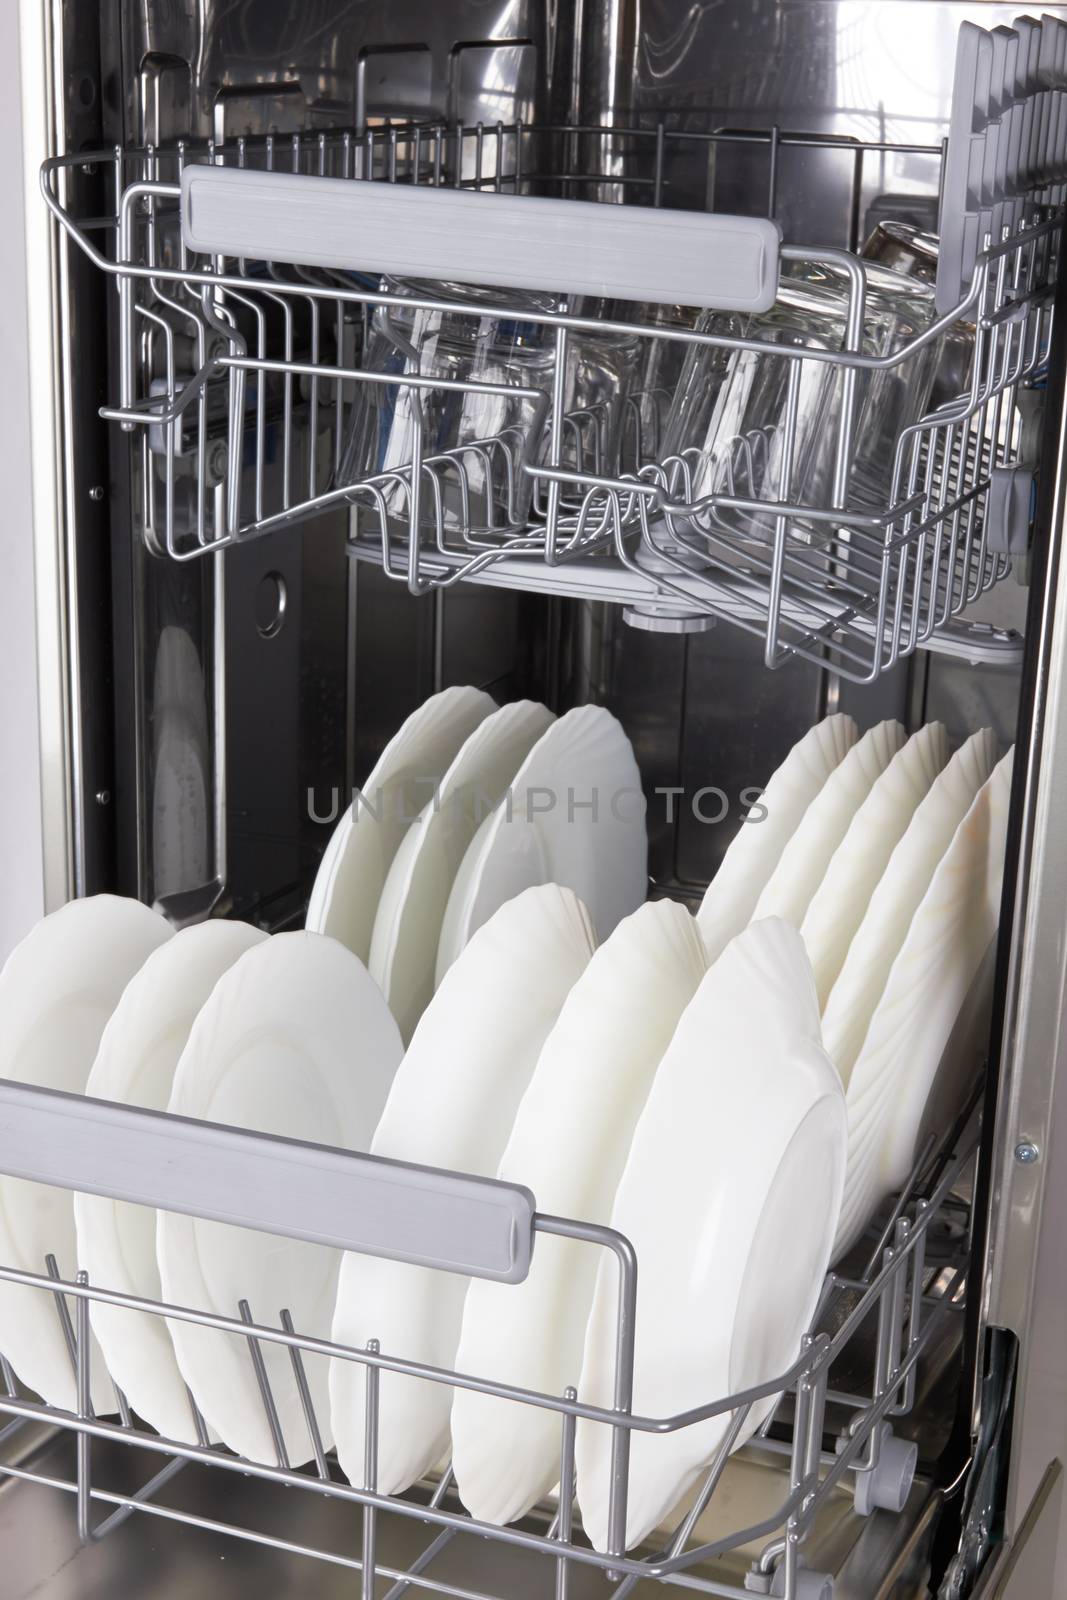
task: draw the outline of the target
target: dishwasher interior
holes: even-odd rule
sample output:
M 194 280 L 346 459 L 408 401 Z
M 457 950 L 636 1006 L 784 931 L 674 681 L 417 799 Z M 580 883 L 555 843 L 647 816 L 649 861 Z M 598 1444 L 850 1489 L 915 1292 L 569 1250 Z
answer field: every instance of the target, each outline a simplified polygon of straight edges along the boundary
M 437 689 L 472 683 L 497 697 L 610 708 L 634 743 L 647 805 L 650 894 L 698 904 L 752 798 L 799 736 L 826 714 L 945 725 L 954 744 L 986 725 L 1003 748 L 1035 749 L 1054 566 L 1051 473 L 1036 470 L 1063 396 L 1052 326 L 1064 177 L 1017 161 L 1011 198 L 980 194 L 954 290 L 936 256 L 938 332 L 912 339 L 959 378 L 893 435 L 881 486 L 857 513 L 849 496 L 854 393 L 902 371 L 898 352 L 869 349 L 854 262 L 868 240 L 940 236 L 944 256 L 959 25 L 1012 29 L 1012 7 L 884 0 L 727 0 L 713 8 L 660 0 L 495 0 L 307 5 L 57 0 L 52 13 L 58 147 L 41 185 L 55 217 L 70 635 L 72 880 L 79 895 L 115 890 L 159 907 L 176 926 L 235 916 L 273 932 L 300 926 L 331 828 L 402 719 Z M 656 1547 L 601 1558 L 572 1526 L 568 1494 L 508 1530 L 467 1529 L 447 1471 L 397 1503 L 343 1482 L 319 1449 L 310 1472 L 250 1465 L 198 1444 L 157 1449 L 135 1419 L 95 1419 L 84 1369 L 88 1299 L 55 1297 L 78 1371 L 79 1422 L 57 1426 L 8 1373 L 0 1531 L 17 1595 L 289 1593 L 487 1597 L 643 1595 L 673 1587 L 813 1600 L 967 1594 L 1000 1535 L 1017 1341 L 982 1315 L 998 1099 L 996 1070 L 927 1146 L 904 1189 L 833 1276 L 785 1397 L 743 1451 L 721 1459 Z M 513 421 L 424 457 L 432 388 L 365 375 L 382 319 L 431 315 L 457 293 L 437 254 L 463 261 L 462 229 L 421 238 L 419 200 L 490 193 L 519 241 L 468 245 L 514 263 L 525 344 L 556 364 L 550 409 L 530 391 L 544 446 L 533 459 Z M 814 261 L 842 307 L 846 356 L 834 364 L 756 351 L 785 396 L 789 443 L 752 435 L 710 486 L 669 442 L 671 401 L 707 357 L 745 343 L 745 309 L 764 293 L 778 227 L 783 279 Z M 563 369 L 595 341 L 645 374 L 608 442 L 594 404 L 566 414 Z M 715 283 L 717 322 L 694 322 L 684 261 L 658 245 L 657 212 L 736 219 L 736 236 L 695 235 L 689 258 Z M 352 470 L 353 441 L 371 389 L 377 409 L 408 407 L 413 458 Z M 573 202 L 605 286 L 583 292 L 581 250 L 523 225 L 523 204 L 538 197 Z M 810 371 L 840 386 L 825 451 L 796 441 Z M 313 197 L 341 178 L 372 193 L 336 245 Z M 1011 871 L 994 1000 L 994 1042 L 1010 999 Z M 164 1134 L 133 1114 L 98 1130 L 100 1150 Z M 1017 758 L 1009 863 L 1021 859 L 1031 796 Z M 1036 28 L 1033 89 L 1059 116 L 1067 72 L 1038 74 Z M 580 1406 L 557 1399 L 565 1487 Z M 228 1326 L 279 1343 L 266 1315 Z M 376 227 L 385 245 L 345 257 Z

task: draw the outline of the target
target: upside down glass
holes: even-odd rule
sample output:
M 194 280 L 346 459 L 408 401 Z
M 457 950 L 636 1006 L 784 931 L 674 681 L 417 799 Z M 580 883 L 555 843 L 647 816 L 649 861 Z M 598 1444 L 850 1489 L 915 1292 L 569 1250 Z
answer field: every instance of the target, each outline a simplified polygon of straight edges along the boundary
M 529 521 L 534 484 L 522 463 L 548 460 L 551 433 L 549 409 L 556 363 L 556 330 L 552 325 L 530 320 L 529 313 L 552 313 L 565 308 L 559 296 L 450 284 L 384 278 L 381 288 L 389 294 L 453 300 L 471 308 L 453 312 L 393 305 L 375 308 L 363 366 L 369 372 L 538 391 L 547 401 L 475 388 L 462 391 L 362 383 L 356 395 L 339 472 L 340 484 L 353 484 L 375 475 L 406 471 L 412 461 L 421 416 L 423 460 L 450 453 L 452 468 L 430 468 L 442 486 L 445 527 L 501 530 L 521 528 Z M 564 380 L 564 423 L 559 453 L 562 467 L 613 474 L 617 471 L 624 400 L 636 358 L 636 340 L 617 335 L 570 330 Z M 407 491 L 394 481 L 383 490 L 389 515 L 407 518 Z M 423 474 L 422 524 L 433 523 L 435 514 L 428 474 Z M 570 306 L 577 315 L 596 315 L 585 302 Z M 503 305 L 515 316 L 501 317 L 487 308 Z M 460 493 L 461 476 L 469 498 Z
M 694 345 L 689 350 L 665 429 L 664 458 L 680 461 L 678 490 L 691 502 L 713 495 L 775 501 L 821 509 L 831 508 L 847 369 L 836 363 L 763 351 Z M 847 503 L 853 510 L 882 511 L 889 503 L 896 441 L 905 427 L 923 416 L 938 362 L 938 340 L 894 366 L 872 372 L 856 369 L 853 444 Z M 842 350 L 849 304 L 847 276 L 841 270 L 814 262 L 785 263 L 777 301 L 767 314 L 746 317 L 708 311 L 695 324 L 700 332 L 813 351 Z M 868 266 L 862 354 L 883 356 L 900 350 L 935 318 L 932 289 L 874 264 Z M 695 528 L 709 532 L 717 529 L 763 542 L 774 538 L 776 519 L 770 512 L 702 508 L 689 519 Z M 815 539 L 830 535 L 831 524 L 797 514 L 790 523 Z M 792 446 L 788 426 L 792 372 L 795 367 Z

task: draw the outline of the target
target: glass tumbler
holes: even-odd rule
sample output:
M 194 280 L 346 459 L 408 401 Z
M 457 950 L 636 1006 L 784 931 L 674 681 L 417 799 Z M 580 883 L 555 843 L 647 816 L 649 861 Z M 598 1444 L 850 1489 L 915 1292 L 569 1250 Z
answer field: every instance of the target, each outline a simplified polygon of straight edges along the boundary
M 832 500 L 847 369 L 835 362 L 774 355 L 772 351 L 692 345 L 689 350 L 665 430 L 664 454 L 683 463 L 677 471 L 689 500 L 717 495 L 830 509 Z M 894 367 L 871 372 L 856 368 L 854 424 L 847 504 L 855 510 L 884 511 L 890 497 L 896 439 L 926 408 L 937 363 L 936 341 Z M 842 350 L 849 304 L 847 276 L 840 270 L 814 262 L 785 263 L 775 305 L 765 315 L 743 317 L 708 311 L 697 323 L 697 331 L 808 351 Z M 934 319 L 933 293 L 929 286 L 872 264 L 868 267 L 862 353 L 880 356 L 896 352 Z M 762 542 L 775 537 L 776 516 L 758 511 L 705 508 L 692 516 L 693 527 L 708 532 L 721 531 Z M 813 539 L 831 536 L 832 524 L 797 513 L 791 520 L 792 528 Z M 788 425 L 791 381 L 795 386 L 795 417 L 791 446 Z
M 472 388 L 462 391 L 365 383 L 358 386 L 340 469 L 340 482 L 352 484 L 376 474 L 403 471 L 411 463 L 421 415 L 423 460 L 451 452 L 458 471 L 440 471 L 445 527 L 505 530 L 524 527 L 531 517 L 534 482 L 522 465 L 549 460 L 551 427 L 548 405 L 527 397 Z M 391 305 L 375 309 L 363 364 L 366 371 L 540 391 L 550 401 L 555 371 L 556 331 L 552 324 L 529 320 L 529 313 L 555 313 L 566 306 L 557 295 L 390 278 L 382 280 L 382 289 L 394 295 L 446 299 L 471 307 L 460 312 Z M 567 342 L 560 466 L 611 475 L 617 473 L 623 399 L 636 356 L 635 341 L 621 336 L 572 330 Z M 407 493 L 390 485 L 383 491 L 389 515 L 407 517 Z M 434 522 L 433 496 L 424 475 L 422 522 Z M 595 315 L 584 301 L 570 307 L 576 314 Z M 487 309 L 504 305 L 511 314 L 503 318 Z M 468 493 L 459 493 L 460 470 Z

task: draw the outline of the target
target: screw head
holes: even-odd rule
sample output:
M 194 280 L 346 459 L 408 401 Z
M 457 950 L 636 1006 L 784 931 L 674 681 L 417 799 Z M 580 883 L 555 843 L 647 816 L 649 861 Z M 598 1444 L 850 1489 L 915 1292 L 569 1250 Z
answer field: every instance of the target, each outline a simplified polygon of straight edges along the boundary
M 1026 1165 L 1033 1164 L 1038 1161 L 1040 1154 L 1038 1146 L 1031 1141 L 1023 1140 L 1016 1145 L 1014 1154 L 1017 1162 Z
M 97 502 L 104 500 L 105 491 L 103 485 L 92 485 L 88 491 L 90 500 Z
M 97 804 L 102 807 L 106 807 L 110 803 L 111 797 L 111 792 L 107 789 L 102 789 L 96 793 L 95 798 Z

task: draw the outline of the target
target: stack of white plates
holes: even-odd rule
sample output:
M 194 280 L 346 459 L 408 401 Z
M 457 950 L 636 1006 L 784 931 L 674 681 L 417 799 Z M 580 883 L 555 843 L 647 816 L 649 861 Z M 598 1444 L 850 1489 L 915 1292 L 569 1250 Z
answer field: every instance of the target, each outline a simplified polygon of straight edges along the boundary
M 617 720 L 599 706 L 580 707 L 557 720 L 539 703 L 520 702 L 497 709 L 487 694 L 461 687 L 436 694 L 414 713 L 391 741 L 330 839 L 312 894 L 305 927 L 340 939 L 371 968 L 408 1043 L 434 990 L 473 934 L 500 906 L 528 887 L 551 883 L 574 890 L 587 906 L 600 939 L 644 900 L 647 887 L 647 840 L 640 777 L 630 743 Z
M 305 932 L 271 937 L 241 924 L 212 923 L 177 934 L 140 904 L 103 897 L 74 903 L 38 925 L 0 973 L 0 1076 L 530 1186 L 540 1210 L 615 1227 L 632 1240 L 640 1262 L 634 1408 L 667 1415 L 775 1377 L 796 1358 L 830 1260 L 856 1241 L 885 1197 L 905 1181 L 928 1129 L 952 1121 L 979 1047 L 1004 858 L 1010 755 L 996 765 L 992 735 L 978 733 L 950 759 L 938 724 L 907 740 L 896 722 L 859 734 L 839 715 L 813 728 L 784 761 L 731 847 L 696 919 L 671 901 L 645 903 L 646 843 L 638 772 L 627 738 L 609 713 L 587 706 L 558 719 L 529 701 L 498 708 L 480 691 L 457 688 L 426 702 L 390 743 L 326 850 Z M 296 1329 L 301 1333 L 536 1390 L 613 1406 L 618 1286 L 615 1257 L 558 1237 L 540 1237 L 528 1279 L 512 1287 L 367 1257 L 0 1178 L 0 1261 L 31 1271 L 87 1269 L 91 1282 L 135 1296 Z M 316 1452 L 298 1379 L 285 1347 L 260 1344 L 278 1432 L 262 1404 L 261 1380 L 244 1335 L 94 1304 L 93 1404 L 103 1414 L 118 1405 L 107 1371 L 138 1417 L 176 1441 L 211 1437 L 251 1460 L 305 1463 Z M 476 1518 L 506 1523 L 549 1495 L 559 1479 L 560 1417 L 550 1411 L 386 1372 L 380 1379 L 378 1489 L 399 1494 L 451 1455 L 459 1494 Z M 626 1546 L 648 1538 L 725 1442 L 728 1416 L 668 1435 L 634 1435 Z M 0 1345 L 20 1378 L 53 1405 L 74 1409 L 74 1377 L 53 1294 L 0 1283 Z M 303 1371 L 325 1445 L 357 1484 L 364 1474 L 365 1368 L 308 1355 Z M 577 1494 L 587 1534 L 599 1550 L 609 1543 L 610 1428 L 582 1422 L 577 1433 Z M 751 1409 L 730 1441 L 735 1449 L 773 1409 L 773 1399 Z

